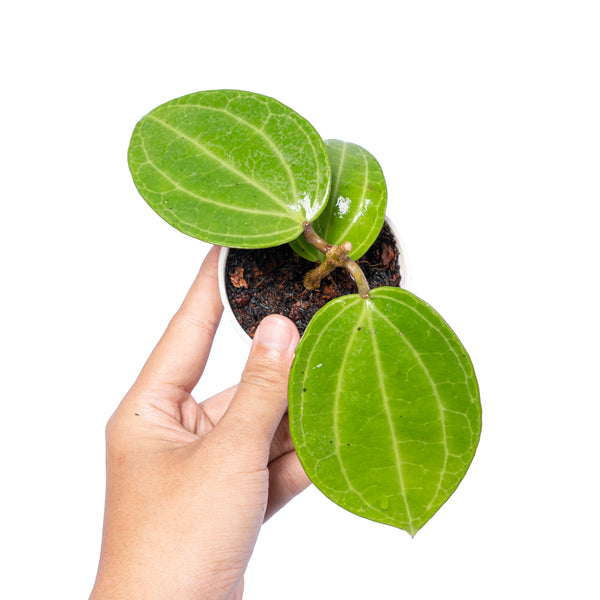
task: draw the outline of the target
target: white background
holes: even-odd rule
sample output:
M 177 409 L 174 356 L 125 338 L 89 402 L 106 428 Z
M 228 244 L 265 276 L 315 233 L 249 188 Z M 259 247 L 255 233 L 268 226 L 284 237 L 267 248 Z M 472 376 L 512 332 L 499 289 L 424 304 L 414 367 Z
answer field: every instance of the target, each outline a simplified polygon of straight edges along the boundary
M 413 540 L 404 532 L 348 515 L 311 488 L 265 526 L 247 573 L 247 599 L 598 598 L 599 473 L 598 206 L 600 198 L 600 13 L 598 2 L 560 1 L 270 2 L 99 1 L 7 2 L 0 15 L 0 170 L 0 265 L 1 547 L 0 598 L 86 598 L 94 578 L 100 542 L 104 486 L 104 425 L 179 304 L 208 247 L 171 229 L 147 207 L 132 185 L 125 158 L 130 134 L 137 120 L 160 103 L 189 92 L 218 88 L 247 89 L 273 96 L 303 114 L 322 135 L 360 143 L 378 156 L 389 186 L 389 212 L 400 231 L 410 260 L 411 290 L 437 307 L 470 351 L 480 382 L 484 415 L 482 440 L 471 468 L 457 492 Z M 206 375 L 195 393 L 199 400 L 236 382 L 248 351 L 227 322 L 221 326 Z

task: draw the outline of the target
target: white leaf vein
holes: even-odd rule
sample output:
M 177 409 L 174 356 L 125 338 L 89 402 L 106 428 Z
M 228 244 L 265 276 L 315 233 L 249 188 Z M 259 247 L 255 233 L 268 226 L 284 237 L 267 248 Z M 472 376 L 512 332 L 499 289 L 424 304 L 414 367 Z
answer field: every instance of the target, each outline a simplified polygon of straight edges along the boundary
M 152 120 L 161 126 L 171 131 L 191 144 L 204 154 L 241 179 L 271 199 L 288 213 L 295 216 L 298 221 L 297 214 L 292 211 L 286 202 L 280 197 L 276 195 L 257 181 L 233 165 L 212 152 L 204 145 L 194 138 L 152 114 L 150 114 L 145 117 Z

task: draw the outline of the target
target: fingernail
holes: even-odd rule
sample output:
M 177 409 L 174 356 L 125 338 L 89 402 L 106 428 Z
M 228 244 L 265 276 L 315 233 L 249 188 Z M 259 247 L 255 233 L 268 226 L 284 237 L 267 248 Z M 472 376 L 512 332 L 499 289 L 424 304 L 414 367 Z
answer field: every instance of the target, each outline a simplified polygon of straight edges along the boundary
M 261 322 L 254 337 L 254 342 L 278 351 L 286 350 L 290 349 L 295 342 L 298 336 L 297 330 L 291 321 L 284 317 L 277 315 L 270 315 Z

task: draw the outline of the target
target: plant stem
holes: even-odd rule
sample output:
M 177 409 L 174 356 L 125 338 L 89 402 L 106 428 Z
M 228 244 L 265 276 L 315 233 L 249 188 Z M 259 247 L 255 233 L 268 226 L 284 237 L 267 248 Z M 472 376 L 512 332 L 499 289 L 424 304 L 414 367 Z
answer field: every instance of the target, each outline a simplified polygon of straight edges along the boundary
M 304 236 L 307 242 L 325 254 L 325 260 L 318 265 L 306 274 L 303 282 L 306 289 L 311 290 L 317 289 L 320 286 L 322 279 L 337 267 L 342 267 L 346 269 L 356 284 L 360 295 L 365 298 L 369 296 L 370 289 L 368 283 L 364 274 L 357 263 L 347 256 L 352 249 L 352 244 L 349 242 L 344 242 L 338 246 L 329 244 L 315 232 L 310 223 L 306 222 L 303 224 L 304 230 Z
M 303 234 L 308 243 L 316 248 L 323 253 L 326 254 L 331 247 L 331 245 L 329 244 L 315 232 L 312 226 L 309 222 L 303 222 Z

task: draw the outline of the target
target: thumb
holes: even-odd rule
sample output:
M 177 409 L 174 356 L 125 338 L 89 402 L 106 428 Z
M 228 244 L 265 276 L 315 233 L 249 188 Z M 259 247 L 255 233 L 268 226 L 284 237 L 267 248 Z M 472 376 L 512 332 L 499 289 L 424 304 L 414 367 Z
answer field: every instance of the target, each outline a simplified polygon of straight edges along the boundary
M 296 327 L 291 320 L 280 315 L 270 315 L 261 322 L 254 337 L 248 360 L 242 375 L 240 383 L 228 409 L 219 424 L 221 430 L 227 429 L 243 439 L 268 451 L 273 436 L 287 408 L 287 389 L 289 373 L 299 335 Z

